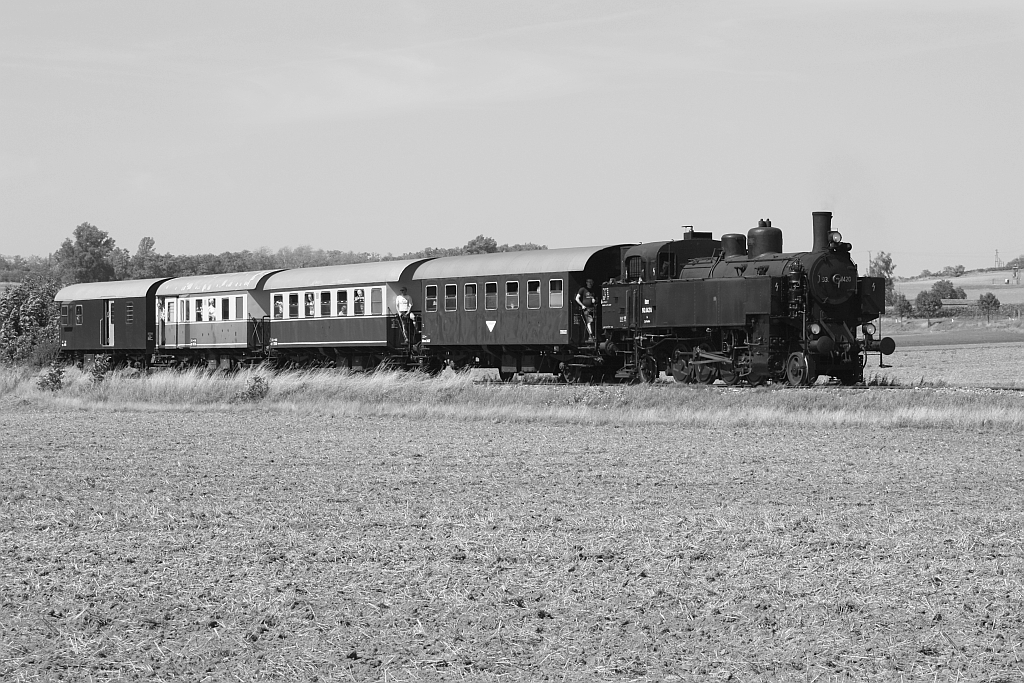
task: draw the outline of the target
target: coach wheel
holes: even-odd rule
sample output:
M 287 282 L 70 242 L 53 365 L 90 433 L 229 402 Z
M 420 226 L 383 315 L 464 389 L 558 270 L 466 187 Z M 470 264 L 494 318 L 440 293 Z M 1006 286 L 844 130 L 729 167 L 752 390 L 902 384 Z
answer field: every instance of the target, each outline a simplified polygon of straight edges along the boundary
M 653 356 L 647 354 L 640 358 L 638 364 L 638 375 L 640 380 L 645 383 L 654 383 L 658 378 L 660 373 L 657 361 Z
M 698 383 L 707 384 L 713 384 L 716 378 L 718 369 L 716 364 L 700 359 L 702 352 L 710 352 L 710 345 L 706 343 L 702 343 L 693 351 L 693 376 Z
M 498 374 L 499 380 L 504 383 L 508 383 L 512 381 L 516 374 L 514 371 L 506 371 L 499 369 Z
M 790 385 L 795 386 L 806 386 L 814 383 L 817 378 L 813 359 L 800 352 L 795 352 L 789 355 L 786 365 L 786 378 Z

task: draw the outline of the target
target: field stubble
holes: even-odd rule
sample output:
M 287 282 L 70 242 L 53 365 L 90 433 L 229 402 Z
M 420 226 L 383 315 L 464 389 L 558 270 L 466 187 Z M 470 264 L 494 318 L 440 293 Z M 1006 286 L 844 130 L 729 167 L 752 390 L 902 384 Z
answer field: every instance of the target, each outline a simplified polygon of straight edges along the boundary
M 273 378 L 264 402 L 239 400 L 247 379 L 115 376 L 98 385 L 72 374 L 62 392 L 42 393 L 25 377 L 0 375 L 0 557 L 0 676 L 6 680 L 155 678 L 371 680 L 592 680 L 1019 680 L 1024 673 L 1022 454 L 1018 440 L 1021 398 L 1016 392 L 874 390 L 732 391 L 669 387 L 570 387 L 480 385 L 463 378 L 342 378 L 315 373 Z M 885 417 L 901 406 L 919 411 L 903 424 Z

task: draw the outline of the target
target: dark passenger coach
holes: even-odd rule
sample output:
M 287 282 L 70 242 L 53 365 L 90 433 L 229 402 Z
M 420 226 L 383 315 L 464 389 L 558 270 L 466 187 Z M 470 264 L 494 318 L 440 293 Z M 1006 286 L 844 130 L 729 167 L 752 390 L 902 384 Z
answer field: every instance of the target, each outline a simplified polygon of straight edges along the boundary
M 54 298 L 60 305 L 60 340 L 62 352 L 81 364 L 86 354 L 104 354 L 111 357 L 115 363 L 146 364 L 156 345 L 155 331 L 155 290 L 167 278 L 74 284 L 61 289 Z

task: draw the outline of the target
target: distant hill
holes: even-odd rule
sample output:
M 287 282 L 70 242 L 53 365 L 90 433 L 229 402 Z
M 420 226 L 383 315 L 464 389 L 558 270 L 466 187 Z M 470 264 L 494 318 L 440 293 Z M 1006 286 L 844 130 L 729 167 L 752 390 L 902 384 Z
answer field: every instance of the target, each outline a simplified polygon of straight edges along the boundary
M 1021 284 L 1017 284 L 1013 277 L 1012 269 L 998 271 L 981 271 L 969 272 L 959 277 L 951 278 L 935 277 L 920 279 L 899 281 L 895 283 L 896 290 L 904 294 L 909 300 L 913 301 L 919 292 L 930 289 L 937 280 L 947 279 L 952 282 L 955 286 L 963 288 L 968 299 L 976 300 L 984 293 L 991 292 L 998 298 L 1001 304 L 1024 304 L 1024 272 L 1021 273 Z

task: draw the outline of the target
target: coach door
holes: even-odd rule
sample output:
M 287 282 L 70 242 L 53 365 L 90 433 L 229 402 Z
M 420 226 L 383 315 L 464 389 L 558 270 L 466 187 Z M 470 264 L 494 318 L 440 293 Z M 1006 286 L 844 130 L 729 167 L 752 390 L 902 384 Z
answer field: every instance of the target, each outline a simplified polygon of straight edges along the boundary
M 103 317 L 101 323 L 101 346 L 114 346 L 114 320 L 113 316 L 114 308 L 114 299 L 103 300 Z
M 168 297 L 164 299 L 164 315 L 161 324 L 162 329 L 161 340 L 161 346 L 176 347 L 178 342 L 178 313 L 179 303 L 177 297 Z

